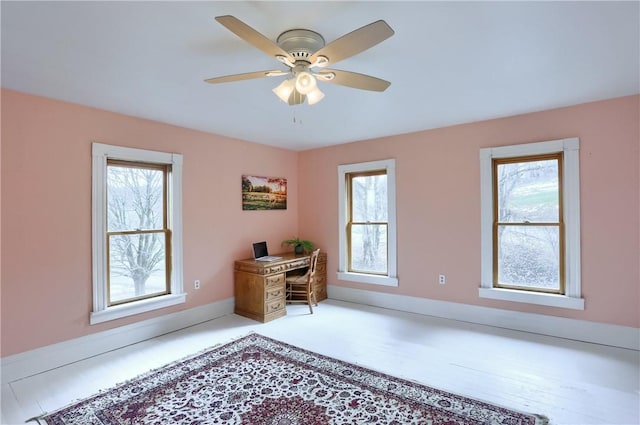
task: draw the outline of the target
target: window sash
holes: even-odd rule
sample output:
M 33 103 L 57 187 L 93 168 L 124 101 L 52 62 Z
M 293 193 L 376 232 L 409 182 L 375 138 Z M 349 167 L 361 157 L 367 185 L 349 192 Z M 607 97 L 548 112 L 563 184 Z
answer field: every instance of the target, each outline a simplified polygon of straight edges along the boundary
M 139 161 L 130 161 L 111 159 L 107 159 L 107 168 L 111 167 L 130 168 L 139 169 L 154 170 L 162 172 L 162 227 L 158 229 L 144 229 L 147 230 L 168 230 L 168 187 L 171 170 L 171 165 L 167 164 L 157 164 Z M 109 229 L 108 220 L 108 200 L 105 206 L 107 209 L 105 212 L 107 219 L 107 234 Z M 107 199 L 109 195 L 109 188 L 107 182 Z M 127 229 L 133 231 L 137 229 Z
M 352 222 L 347 224 L 348 260 L 348 272 L 370 274 L 384 276 L 388 276 L 389 251 L 388 240 L 388 222 Z M 369 226 L 380 226 L 384 227 L 385 242 L 384 249 L 384 270 L 378 271 L 371 269 L 358 268 L 357 266 L 354 266 L 353 255 L 353 246 L 352 242 L 353 228 L 360 226 L 364 227 Z
M 171 294 L 171 231 L 168 229 L 161 229 L 159 230 L 129 231 L 113 232 L 107 232 L 106 239 L 107 244 L 106 249 L 107 279 L 107 306 L 109 307 L 128 303 L 150 298 Z M 112 299 L 112 285 L 111 278 L 112 274 L 111 263 L 111 237 L 139 235 L 144 235 L 147 234 L 162 234 L 164 241 L 164 290 L 158 291 L 152 293 L 115 300 Z
M 494 262 L 493 266 L 494 280 L 494 288 L 514 289 L 526 291 L 558 294 L 565 295 L 564 270 L 564 256 L 563 252 L 564 244 L 561 236 L 563 226 L 556 223 L 508 223 L 506 224 L 501 224 L 494 229 L 494 239 L 496 242 L 494 246 Z M 500 260 L 499 247 L 501 243 L 500 232 L 500 228 L 527 228 L 531 229 L 538 228 L 556 228 L 558 231 L 558 242 L 557 253 L 558 271 L 554 274 L 557 278 L 557 287 L 548 288 L 532 282 L 525 284 L 507 283 L 500 280 Z

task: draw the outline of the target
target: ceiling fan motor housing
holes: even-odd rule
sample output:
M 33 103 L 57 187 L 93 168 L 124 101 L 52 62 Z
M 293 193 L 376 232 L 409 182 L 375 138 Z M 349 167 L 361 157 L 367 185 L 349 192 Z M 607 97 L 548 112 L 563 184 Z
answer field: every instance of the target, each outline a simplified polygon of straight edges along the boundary
M 305 29 L 295 29 L 282 32 L 277 39 L 277 43 L 280 47 L 291 55 L 295 61 L 301 60 L 309 63 L 309 57 L 325 46 L 325 40 L 319 33 Z

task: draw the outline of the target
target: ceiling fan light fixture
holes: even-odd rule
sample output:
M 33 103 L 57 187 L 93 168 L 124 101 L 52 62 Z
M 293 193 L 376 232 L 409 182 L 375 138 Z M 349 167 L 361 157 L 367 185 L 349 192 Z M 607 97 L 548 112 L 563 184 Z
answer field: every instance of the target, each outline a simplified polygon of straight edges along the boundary
M 285 80 L 279 85 L 272 90 L 283 102 L 288 103 L 290 96 L 295 89 L 295 80 L 292 78 Z
M 312 74 L 305 71 L 297 73 L 295 80 L 295 87 L 297 91 L 304 95 L 308 94 L 317 88 L 317 84 L 316 80 Z
M 307 101 L 309 105 L 313 105 L 323 99 L 325 95 L 324 94 L 320 89 L 316 87 L 314 90 L 310 91 L 307 95 Z

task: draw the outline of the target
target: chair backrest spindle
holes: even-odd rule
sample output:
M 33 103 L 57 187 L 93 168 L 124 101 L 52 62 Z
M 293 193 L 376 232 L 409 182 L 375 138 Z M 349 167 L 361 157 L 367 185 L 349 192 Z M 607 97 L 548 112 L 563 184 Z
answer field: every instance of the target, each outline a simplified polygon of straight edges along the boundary
M 311 253 L 310 260 L 309 268 L 307 274 L 308 272 L 308 286 L 312 285 L 316 270 L 317 262 L 319 255 L 320 249 L 317 249 Z

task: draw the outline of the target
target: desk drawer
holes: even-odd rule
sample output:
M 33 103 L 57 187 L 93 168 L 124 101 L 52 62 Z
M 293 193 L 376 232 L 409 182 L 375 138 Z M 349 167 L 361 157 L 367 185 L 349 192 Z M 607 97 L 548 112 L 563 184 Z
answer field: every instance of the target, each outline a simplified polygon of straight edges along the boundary
M 279 300 L 270 301 L 265 304 L 265 314 L 267 314 L 282 310 L 285 308 L 285 302 L 284 298 L 280 298 Z
M 284 287 L 286 279 L 285 275 L 286 274 L 283 273 L 275 275 L 266 277 L 265 280 L 265 286 L 270 289 L 270 288 L 280 286 Z
M 268 288 L 265 292 L 265 302 L 269 302 L 275 300 L 286 297 L 285 296 L 285 290 L 284 286 L 281 286 L 277 287 L 272 287 Z

